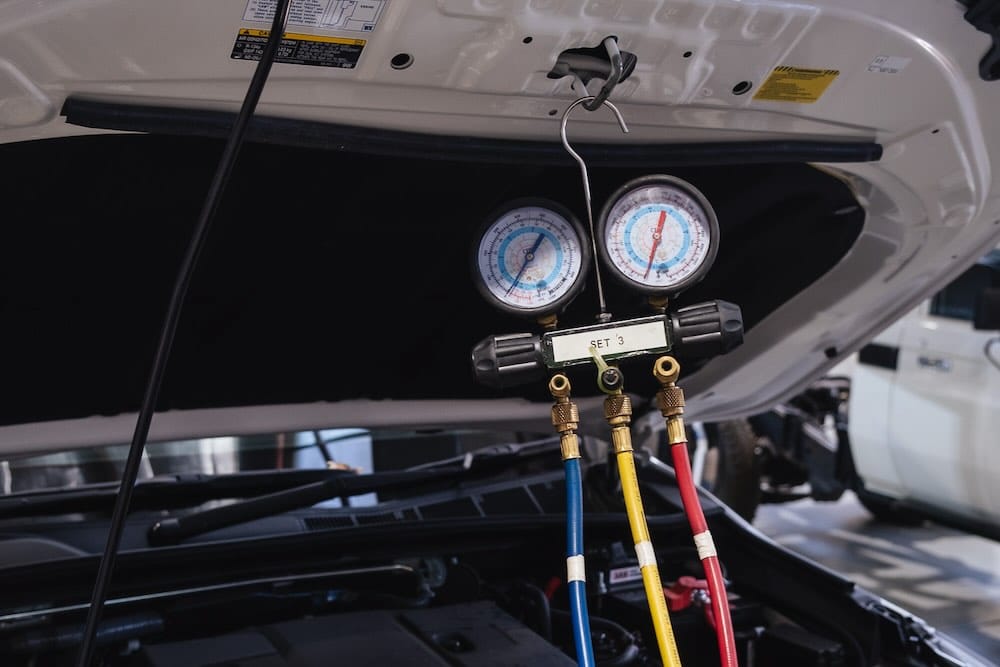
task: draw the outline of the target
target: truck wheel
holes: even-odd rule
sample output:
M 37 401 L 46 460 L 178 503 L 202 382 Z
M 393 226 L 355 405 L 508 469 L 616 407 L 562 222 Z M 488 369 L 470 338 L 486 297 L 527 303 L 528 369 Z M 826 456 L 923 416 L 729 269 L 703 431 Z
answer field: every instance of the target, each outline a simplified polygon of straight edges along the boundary
M 706 467 L 701 484 L 746 520 L 751 523 L 761 499 L 761 478 L 758 456 L 757 439 L 747 419 L 736 419 L 706 425 L 706 434 L 710 444 L 709 455 L 716 458 Z

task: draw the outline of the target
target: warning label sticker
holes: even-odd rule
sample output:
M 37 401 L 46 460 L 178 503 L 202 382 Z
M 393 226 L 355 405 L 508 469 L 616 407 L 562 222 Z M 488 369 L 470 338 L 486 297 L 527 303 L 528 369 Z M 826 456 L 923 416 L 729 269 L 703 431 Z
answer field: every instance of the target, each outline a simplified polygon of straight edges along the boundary
M 762 100 L 804 103 L 812 103 L 818 100 L 827 88 L 839 74 L 839 70 L 821 69 L 808 69 L 786 66 L 781 66 L 774 69 L 754 96 L 754 100 Z
M 285 33 L 278 49 L 275 62 L 283 63 L 342 68 L 350 69 L 356 66 L 366 42 L 365 40 L 290 33 Z M 257 29 L 241 28 L 238 33 L 231 55 L 231 59 L 258 61 L 262 56 L 270 31 Z
M 291 0 L 289 8 L 288 24 L 333 30 L 368 32 L 373 31 L 389 0 Z M 272 23 L 278 0 L 248 0 L 243 17 L 243 21 Z
M 640 568 L 636 566 L 618 568 L 609 570 L 609 583 L 613 585 L 623 583 L 641 580 L 642 576 Z
M 911 62 L 911 58 L 901 57 L 893 57 L 881 55 L 875 58 L 869 65 L 867 69 L 871 72 L 887 74 L 898 74 Z

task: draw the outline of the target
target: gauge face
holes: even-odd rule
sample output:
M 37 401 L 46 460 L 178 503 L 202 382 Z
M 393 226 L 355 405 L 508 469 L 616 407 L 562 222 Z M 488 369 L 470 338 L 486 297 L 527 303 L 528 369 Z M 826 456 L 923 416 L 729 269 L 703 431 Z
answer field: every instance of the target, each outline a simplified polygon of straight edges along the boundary
M 612 196 L 601 215 L 597 233 L 602 260 L 617 277 L 626 284 L 649 294 L 674 295 L 699 281 L 710 267 L 715 255 L 718 225 L 714 212 L 704 196 L 690 184 L 670 176 L 657 175 L 639 178 L 626 184 Z
M 568 210 L 556 203 L 538 199 L 525 199 L 513 202 L 490 217 L 481 235 L 474 258 L 474 272 L 480 292 L 501 310 L 519 314 L 543 315 L 557 312 L 566 306 L 580 290 L 589 265 L 589 256 L 585 249 L 583 228 Z

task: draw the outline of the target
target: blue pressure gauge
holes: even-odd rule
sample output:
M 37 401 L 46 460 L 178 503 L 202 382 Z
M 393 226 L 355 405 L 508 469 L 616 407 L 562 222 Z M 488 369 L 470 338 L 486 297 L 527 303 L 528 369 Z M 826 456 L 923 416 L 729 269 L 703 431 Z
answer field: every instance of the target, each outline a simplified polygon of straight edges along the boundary
M 590 265 L 583 227 L 568 209 L 550 200 L 531 198 L 512 201 L 489 217 L 481 232 L 473 257 L 473 276 L 482 295 L 499 309 L 513 314 L 538 316 L 558 313 L 579 293 Z

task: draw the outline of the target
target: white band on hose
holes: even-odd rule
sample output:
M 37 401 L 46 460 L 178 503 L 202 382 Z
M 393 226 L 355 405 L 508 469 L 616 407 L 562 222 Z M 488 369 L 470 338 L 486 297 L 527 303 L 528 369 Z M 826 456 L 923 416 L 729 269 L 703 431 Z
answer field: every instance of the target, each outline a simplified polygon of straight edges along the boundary
M 649 541 L 644 541 L 636 544 L 635 549 L 640 569 L 641 568 L 656 564 L 656 558 L 652 543 Z
M 585 582 L 585 560 L 583 555 L 577 555 L 566 558 L 567 568 L 567 578 L 568 582 L 578 581 Z
M 717 556 L 717 552 L 710 531 L 706 531 L 695 535 L 694 534 L 693 539 L 700 559 L 703 560 L 710 557 Z

